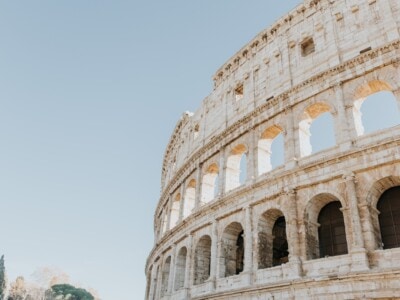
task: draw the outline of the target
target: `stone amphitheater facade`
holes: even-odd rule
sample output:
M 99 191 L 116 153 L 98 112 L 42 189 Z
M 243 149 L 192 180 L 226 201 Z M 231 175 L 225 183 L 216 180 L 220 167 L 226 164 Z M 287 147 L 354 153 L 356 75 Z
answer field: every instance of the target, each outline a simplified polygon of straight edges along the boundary
M 185 113 L 176 126 L 167 146 L 163 162 L 160 199 L 154 217 L 155 244 L 148 258 L 145 269 L 147 280 L 146 299 L 400 299 L 400 125 L 366 134 L 363 130 L 360 108 L 366 97 L 382 91 L 391 92 L 400 107 L 400 0 L 306 0 L 257 36 L 223 65 L 214 76 L 214 89 L 195 113 Z M 336 145 L 313 154 L 310 142 L 310 126 L 322 113 L 329 113 L 333 120 Z M 284 138 L 284 163 L 275 169 L 271 165 L 271 144 L 280 134 Z M 245 159 L 247 173 L 240 175 L 240 165 Z

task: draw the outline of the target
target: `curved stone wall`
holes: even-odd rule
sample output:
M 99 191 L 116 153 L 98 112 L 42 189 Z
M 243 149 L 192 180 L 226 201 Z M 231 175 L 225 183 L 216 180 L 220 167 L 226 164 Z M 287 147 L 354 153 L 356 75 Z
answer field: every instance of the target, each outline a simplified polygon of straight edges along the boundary
M 335 299 L 389 298 L 398 296 L 400 273 L 400 248 L 385 246 L 386 228 L 379 216 L 385 192 L 400 186 L 400 126 L 391 127 L 368 134 L 364 133 L 360 109 L 365 99 L 378 92 L 390 93 L 400 106 L 400 3 L 396 0 L 307 0 L 256 37 L 218 70 L 214 78 L 215 88 L 195 113 L 185 113 L 175 128 L 165 152 L 162 174 L 162 192 L 155 214 L 155 244 L 146 264 L 147 285 L 146 299 L 332 299 L 335 292 Z M 335 146 L 313 153 L 310 138 L 310 128 L 315 120 L 328 112 L 334 123 Z M 271 145 L 279 135 L 283 138 L 284 162 L 273 169 Z M 326 228 L 334 228 L 335 233 L 324 234 Z M 245 174 L 240 174 L 242 164 L 246 164 Z

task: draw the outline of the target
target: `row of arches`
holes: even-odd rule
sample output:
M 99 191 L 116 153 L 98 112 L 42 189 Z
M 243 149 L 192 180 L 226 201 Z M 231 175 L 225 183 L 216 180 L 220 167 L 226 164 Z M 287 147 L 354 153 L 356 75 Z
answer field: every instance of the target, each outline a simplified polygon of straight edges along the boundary
M 244 143 L 240 143 L 230 147 L 225 162 L 211 160 L 201 171 L 202 175 L 196 179 L 190 179 L 182 190 L 176 192 L 172 198 L 172 204 L 168 211 L 164 214 L 162 232 L 174 227 L 181 220 L 189 216 L 195 209 L 212 201 L 219 195 L 230 191 L 244 184 L 248 178 L 253 175 L 248 173 L 248 165 L 251 164 L 249 153 L 251 149 Z M 374 80 L 369 82 L 358 90 L 356 99 L 352 108 L 352 113 L 356 135 L 361 136 L 368 133 L 400 124 L 400 118 L 396 99 L 389 84 L 382 81 Z M 338 123 L 346 120 L 340 120 L 333 106 L 327 102 L 316 102 L 305 108 L 303 114 L 297 117 L 298 122 L 297 126 L 298 130 L 299 152 L 300 157 L 305 157 L 313 153 L 335 145 L 340 132 Z M 283 165 L 288 155 L 285 151 L 285 126 L 281 125 L 273 125 L 263 129 L 259 134 L 255 150 L 256 170 L 252 172 L 259 176 L 269 172 L 278 166 Z
M 176 254 L 175 265 L 171 264 L 172 258 L 170 254 L 159 266 L 162 270 L 160 279 L 158 275 L 159 271 L 152 274 L 157 278 L 150 281 L 156 287 L 157 282 L 161 282 L 161 296 L 165 295 L 172 279 L 174 292 L 186 286 L 199 285 L 208 281 L 212 275 L 212 264 L 218 264 L 216 277 L 222 278 L 241 274 L 245 268 L 245 255 L 246 251 L 245 230 L 241 222 L 234 221 L 224 227 L 221 234 L 214 236 L 219 240 L 215 240 L 208 234 L 204 234 L 194 241 L 192 249 L 182 246 Z M 346 224 L 341 201 L 331 194 L 320 194 L 314 198 L 306 208 L 304 215 L 306 255 L 303 259 L 308 260 L 348 254 L 349 250 L 348 243 L 349 229 Z M 255 234 L 256 238 L 257 268 L 259 270 L 278 266 L 291 261 L 294 241 L 289 238 L 291 236 L 287 224 L 287 218 L 281 210 L 272 208 L 261 214 L 258 220 Z M 379 197 L 375 208 L 378 215 L 378 229 L 380 248 L 387 249 L 400 247 L 400 184 L 386 189 Z M 189 276 L 188 270 L 192 270 L 193 274 Z M 219 246 L 213 248 L 213 242 Z M 213 249 L 218 252 L 213 255 Z M 169 275 L 174 273 L 174 279 Z M 190 250 L 192 255 L 188 257 Z M 213 262 L 213 257 L 217 258 Z

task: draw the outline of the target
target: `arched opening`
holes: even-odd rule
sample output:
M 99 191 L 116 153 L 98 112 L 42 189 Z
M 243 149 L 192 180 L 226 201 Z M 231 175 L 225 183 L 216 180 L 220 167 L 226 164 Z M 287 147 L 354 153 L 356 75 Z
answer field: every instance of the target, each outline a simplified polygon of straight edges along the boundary
M 196 182 L 193 178 L 192 180 L 190 180 L 188 185 L 187 186 L 185 194 L 184 206 L 183 211 L 183 218 L 185 218 L 190 215 L 195 207 L 196 187 Z
M 170 228 L 176 226 L 179 220 L 180 212 L 180 206 L 181 196 L 179 192 L 173 199 L 173 201 L 171 211 L 170 224 Z
M 218 178 L 219 170 L 218 165 L 214 163 L 209 166 L 206 170 L 205 174 L 203 177 L 201 195 L 201 204 L 204 204 L 214 200 L 218 192 Z
M 175 281 L 175 290 L 178 290 L 184 287 L 185 275 L 186 264 L 187 252 L 187 247 L 183 247 L 179 250 L 176 261 Z
M 277 266 L 288 262 L 288 256 L 289 254 L 288 249 L 288 245 L 286 233 L 286 224 L 285 217 L 281 215 L 276 221 L 273 228 L 273 266 Z
M 239 274 L 243 271 L 244 267 L 244 250 L 243 229 L 240 223 L 234 222 L 225 228 L 222 238 L 221 248 L 220 267 L 220 277 L 227 277 Z
M 169 277 L 170 273 L 171 263 L 171 256 L 170 256 L 165 260 L 164 265 L 162 271 L 162 279 L 161 292 L 161 296 L 167 295 L 168 291 Z
M 333 256 L 347 254 L 348 252 L 346 237 L 344 220 L 343 215 L 341 209 L 341 205 L 340 201 L 335 201 L 328 204 L 321 209 L 318 219 L 319 226 L 318 230 L 319 246 L 320 257 Z
M 390 86 L 384 82 L 375 80 L 370 82 L 359 89 L 356 94 L 356 99 L 354 102 L 353 113 L 357 135 L 359 136 L 383 129 L 398 125 L 400 118 L 400 114 L 398 109 L 396 97 L 394 95 Z
M 242 143 L 233 149 L 230 154 L 227 160 L 226 177 L 226 186 L 224 190 L 229 191 L 239 186 L 245 182 L 247 173 L 247 157 L 246 153 L 247 149 Z
M 304 157 L 335 145 L 336 144 L 334 126 L 332 116 L 330 112 L 331 108 L 328 104 L 321 102 L 309 106 L 304 112 L 302 120 L 300 121 L 299 126 L 300 156 Z
M 381 236 L 382 246 L 383 249 L 388 249 L 400 247 L 400 186 L 395 186 L 385 191 L 381 196 L 377 204 L 377 208 L 379 212 L 379 224 Z
M 258 174 L 260 175 L 270 171 L 276 167 L 284 163 L 284 143 L 283 138 L 282 131 L 281 127 L 275 125 L 265 130 L 262 134 L 261 138 L 258 143 Z
M 286 222 L 282 212 L 276 209 L 272 209 L 262 214 L 258 223 L 258 270 L 280 265 L 288 261 L 288 245 L 286 235 Z
M 211 249 L 211 240 L 210 236 L 206 235 L 201 237 L 197 245 L 195 250 L 194 265 L 194 285 L 203 284 L 210 276 Z

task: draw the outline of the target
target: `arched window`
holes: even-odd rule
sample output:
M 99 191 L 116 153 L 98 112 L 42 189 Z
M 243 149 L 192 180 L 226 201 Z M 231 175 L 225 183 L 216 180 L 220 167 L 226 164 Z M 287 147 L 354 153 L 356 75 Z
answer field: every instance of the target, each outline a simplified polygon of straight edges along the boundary
M 343 215 L 341 211 L 341 205 L 340 201 L 331 202 L 322 208 L 319 214 L 318 221 L 319 225 L 318 231 L 319 245 L 319 249 L 320 257 L 333 256 L 347 254 L 348 252 L 346 237 L 344 220 Z
M 171 256 L 169 256 L 165 261 L 162 271 L 162 281 L 161 292 L 161 296 L 163 296 L 167 294 L 168 290 L 169 277 L 170 273 L 171 263 Z
M 267 129 L 262 133 L 261 138 L 258 143 L 258 174 L 260 175 L 270 171 L 274 168 L 284 163 L 284 147 L 283 142 L 282 129 L 278 126 L 274 125 Z
M 286 223 L 282 211 L 275 209 L 271 209 L 264 213 L 261 217 L 258 224 L 258 269 L 263 269 L 268 268 L 286 263 L 288 260 L 288 245 L 286 235 Z
M 201 194 L 201 204 L 204 204 L 209 202 L 213 200 L 216 196 L 218 192 L 218 176 L 219 170 L 218 165 L 214 163 L 209 166 L 206 170 L 204 177 L 203 175 Z
M 227 277 L 239 274 L 243 271 L 244 265 L 244 250 L 243 233 L 243 229 L 240 223 L 234 222 L 225 228 L 222 238 L 221 254 L 220 267 L 220 277 Z
M 226 182 L 225 191 L 229 191 L 239 186 L 244 183 L 246 179 L 247 159 L 246 152 L 248 148 L 242 144 L 235 147 L 231 152 L 227 160 L 226 177 Z
M 183 214 L 183 218 L 185 218 L 190 215 L 195 207 L 196 187 L 196 181 L 193 179 L 192 178 L 187 186 L 185 194 L 184 205 Z
M 288 262 L 288 254 L 289 256 L 288 248 L 288 244 L 286 234 L 286 224 L 285 217 L 281 216 L 276 221 L 273 228 L 273 266 L 277 266 L 282 264 Z
M 387 249 L 400 247 L 400 186 L 396 186 L 385 191 L 380 198 L 377 204 L 377 208 L 380 213 L 379 216 L 379 222 L 383 249 Z
M 210 276 L 211 249 L 211 240 L 210 236 L 206 235 L 201 237 L 197 245 L 195 250 L 194 267 L 194 285 L 203 284 Z
M 355 100 L 353 108 L 353 114 L 355 122 L 356 131 L 358 136 L 394 126 L 399 124 L 400 116 L 397 104 L 397 100 L 393 94 L 389 85 L 380 81 L 373 81 L 359 89 L 357 95 L 359 98 Z
M 187 247 L 183 247 L 179 250 L 176 262 L 175 279 L 175 290 L 178 290 L 184 287 L 185 275 L 186 264 L 187 252 Z
M 170 228 L 176 226 L 179 220 L 180 214 L 180 206 L 181 196 L 179 192 L 175 197 L 174 197 L 172 205 L 170 221 Z
M 303 117 L 299 124 L 300 155 L 303 157 L 330 147 L 336 145 L 334 126 L 331 113 L 330 112 L 331 108 L 328 104 L 320 102 L 312 105 L 305 110 L 303 114 Z

